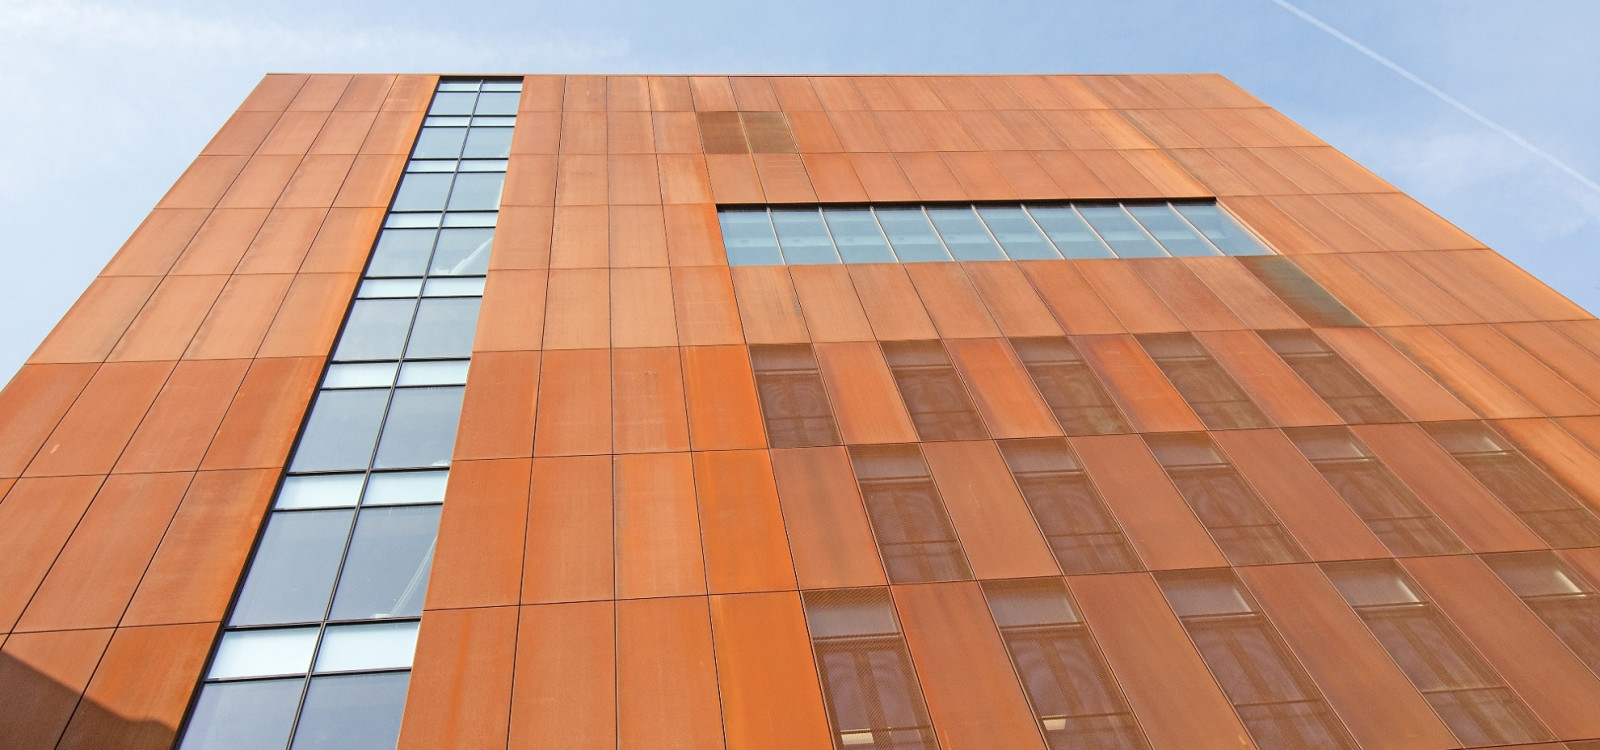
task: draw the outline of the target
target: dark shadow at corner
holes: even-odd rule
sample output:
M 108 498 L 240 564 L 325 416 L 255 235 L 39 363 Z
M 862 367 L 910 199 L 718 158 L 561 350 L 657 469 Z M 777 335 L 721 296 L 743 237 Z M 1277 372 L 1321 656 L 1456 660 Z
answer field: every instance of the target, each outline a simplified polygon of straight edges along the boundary
M 82 696 L 80 691 L 58 682 L 8 654 L 0 653 L 0 750 L 166 750 L 174 745 L 175 729 L 156 721 L 127 719 Z

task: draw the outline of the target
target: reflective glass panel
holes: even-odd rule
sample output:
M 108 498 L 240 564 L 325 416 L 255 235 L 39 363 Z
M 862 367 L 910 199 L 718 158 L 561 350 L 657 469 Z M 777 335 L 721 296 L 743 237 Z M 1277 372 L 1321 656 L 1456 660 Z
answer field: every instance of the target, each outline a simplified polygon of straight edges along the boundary
M 1263 255 L 1270 254 L 1252 236 L 1214 205 L 1204 204 L 1176 204 L 1176 209 L 1208 238 L 1211 242 L 1228 255 Z
M 407 173 L 403 177 L 392 206 L 392 211 L 439 211 L 444 209 L 449 195 L 453 175 L 446 173 Z
M 1004 260 L 1005 256 L 988 232 L 971 207 L 954 208 L 929 208 L 927 212 L 956 260 L 970 261 L 985 260 Z
M 419 135 L 412 155 L 413 159 L 457 159 L 461 154 L 463 143 L 467 132 L 467 128 L 452 128 L 424 127 Z
M 406 358 L 464 358 L 470 355 L 481 299 L 474 298 L 428 298 L 421 301 L 406 349 Z
M 336 474 L 330 475 L 292 476 L 285 479 L 274 506 L 278 509 L 296 509 L 352 507 L 357 504 L 361 495 L 364 482 L 364 474 Z
M 427 271 L 432 275 L 480 275 L 486 273 L 494 231 L 492 227 L 480 228 L 447 228 L 440 231 L 438 245 Z
M 315 677 L 311 680 L 301 717 L 292 746 L 292 750 L 392 750 L 396 747 L 409 677 L 409 672 Z
M 463 158 L 509 158 L 513 130 L 509 128 L 472 128 L 467 136 L 464 149 L 462 153 Z
M 425 272 L 433 247 L 436 231 L 431 229 L 386 229 L 381 234 L 367 272 L 368 277 L 401 276 L 420 276 Z
M 840 262 L 820 213 L 814 210 L 799 211 L 793 210 L 774 210 L 772 217 L 786 262 L 793 265 L 806 264 L 824 264 Z
M 978 213 L 1005 250 L 1007 255 L 1013 260 L 1061 258 L 1060 254 L 1043 235 L 1040 230 L 1020 207 L 979 207 Z
M 414 471 L 409 472 L 381 473 L 373 474 L 368 483 L 364 501 L 364 505 L 407 504 L 443 502 L 449 471 Z
M 413 278 L 404 278 L 400 279 L 369 279 L 362 282 L 358 290 L 358 298 L 401 298 L 418 296 L 422 287 L 422 280 Z
M 268 680 L 210 684 L 203 688 L 179 750 L 282 750 L 287 745 L 304 680 L 300 679 Z
M 396 391 L 379 447 L 375 464 L 377 468 L 448 466 L 459 420 L 463 388 L 459 387 L 403 388 Z
M 296 448 L 290 469 L 296 472 L 344 471 L 366 469 L 370 459 L 389 394 L 387 390 L 375 389 L 323 391 L 317 395 L 306 427 Z
M 415 300 L 403 299 L 358 300 L 353 306 L 334 353 L 335 361 L 398 359 L 412 321 Z
M 387 387 L 394 382 L 397 363 L 389 362 L 372 363 L 338 364 L 330 366 L 324 379 L 322 387 L 326 389 Z
M 928 219 L 919 208 L 878 208 L 875 212 L 883 229 L 901 262 L 950 261 L 951 256 L 941 243 Z
M 341 671 L 392 669 L 410 667 L 415 649 L 418 626 L 416 620 L 407 622 L 330 626 L 327 630 L 317 657 L 316 669 L 317 673 Z
M 369 507 L 360 513 L 334 601 L 331 619 L 339 620 L 412 616 L 420 615 L 438 527 L 440 505 Z M 326 667 L 328 650 L 325 644 L 318 669 L 340 669 L 356 667 Z
M 208 676 L 212 679 L 303 674 L 308 672 L 317 641 L 318 627 L 236 631 L 224 634 Z
M 1111 247 L 1119 257 L 1163 257 L 1167 255 L 1120 206 L 1079 206 L 1079 212 Z
M 456 176 L 454 188 L 450 191 L 448 207 L 448 211 L 493 211 L 498 209 L 504 174 L 495 172 L 460 174 Z
M 274 513 L 270 519 L 231 618 L 231 626 L 318 621 L 324 615 L 353 517 L 353 511 L 341 509 Z
M 845 263 L 892 263 L 896 260 L 870 209 L 851 209 L 825 208 L 823 213 L 838 250 Z
M 771 222 L 765 210 L 729 210 L 718 212 L 729 265 L 774 265 L 783 263 Z
M 1030 207 L 1026 209 L 1066 258 L 1101 258 L 1114 256 L 1111 250 L 1090 228 L 1071 206 L 1045 206 L 1041 207 Z
M 423 290 L 424 296 L 433 297 L 455 297 L 472 296 L 481 297 L 485 287 L 485 279 L 481 277 L 466 277 L 462 278 L 432 278 L 428 280 Z
M 485 93 L 481 94 L 478 98 L 474 113 L 480 115 L 516 115 L 521 94 L 516 93 L 500 93 L 485 89 Z
M 1162 245 L 1172 256 L 1214 256 L 1222 254 L 1196 231 L 1169 205 L 1128 206 L 1127 209 Z
M 435 95 L 428 114 L 433 115 L 471 115 L 478 95 L 474 92 L 449 92 L 441 91 Z
M 451 360 L 447 361 L 415 361 L 405 363 L 401 370 L 398 382 L 400 386 L 443 385 L 464 385 L 469 367 L 468 360 Z

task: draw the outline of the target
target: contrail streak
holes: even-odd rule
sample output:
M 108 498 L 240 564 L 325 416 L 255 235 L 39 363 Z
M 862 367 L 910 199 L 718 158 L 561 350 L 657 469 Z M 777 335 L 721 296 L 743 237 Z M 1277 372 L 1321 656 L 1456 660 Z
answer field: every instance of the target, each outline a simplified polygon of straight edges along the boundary
M 1285 0 L 1270 0 L 1274 3 L 1320 29 L 1425 90 L 1447 104 L 1492 130 L 1504 136 L 1527 151 L 1566 173 L 1590 189 L 1600 193 L 1600 185 L 1561 160 L 1536 146 L 1509 129 L 1490 119 L 1439 89 L 1403 67 Z

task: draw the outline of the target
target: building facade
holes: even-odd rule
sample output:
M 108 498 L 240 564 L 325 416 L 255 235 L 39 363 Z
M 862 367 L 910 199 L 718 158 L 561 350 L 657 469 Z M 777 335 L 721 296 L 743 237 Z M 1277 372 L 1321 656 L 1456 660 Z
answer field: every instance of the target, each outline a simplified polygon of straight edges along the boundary
M 1237 87 L 1216 75 L 881 77 L 267 75 L 0 395 L 0 748 L 828 748 L 847 749 L 1286 748 L 1596 750 L 1600 741 L 1600 321 Z

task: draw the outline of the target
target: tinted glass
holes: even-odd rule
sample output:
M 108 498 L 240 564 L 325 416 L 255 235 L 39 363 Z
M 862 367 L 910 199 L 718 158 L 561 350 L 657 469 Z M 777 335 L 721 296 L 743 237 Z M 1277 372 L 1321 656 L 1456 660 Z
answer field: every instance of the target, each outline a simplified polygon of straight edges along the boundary
M 337 390 L 318 393 L 308 423 L 297 447 L 290 469 L 297 472 L 359 470 L 367 468 L 389 395 L 387 390 Z
M 436 94 L 428 112 L 431 115 L 471 115 L 477 96 L 475 92 L 450 93 L 442 92 Z
M 1028 207 L 1028 212 L 1045 232 L 1064 256 L 1068 258 L 1101 258 L 1114 256 L 1109 247 L 1094 233 L 1073 208 L 1066 206 Z
M 1252 236 L 1214 205 L 1180 204 L 1175 208 L 1208 238 L 1214 244 L 1227 255 L 1263 255 L 1269 253 Z
M 820 214 L 813 210 L 800 211 L 794 210 L 774 210 L 772 216 L 785 261 L 790 264 L 811 264 L 838 263 L 839 259 Z
M 783 262 L 768 214 L 763 210 L 730 210 L 718 212 L 723 235 L 729 265 L 756 265 L 779 264 Z
M 1155 237 L 1172 256 L 1220 256 L 1220 251 L 1204 238 L 1168 204 L 1149 206 L 1127 206 L 1128 210 L 1151 235 Z
M 1080 206 L 1079 211 L 1095 230 L 1112 248 L 1118 257 L 1162 257 L 1167 255 L 1122 208 L 1117 206 Z
M 412 321 L 416 301 L 403 299 L 359 300 L 354 304 L 334 354 L 334 359 L 338 361 L 363 360 L 387 360 L 398 359 Z
M 982 260 L 1005 260 L 1005 255 L 996 244 L 971 207 L 956 208 L 929 208 L 928 213 L 944 240 L 946 245 L 957 260 L 971 261 Z
M 440 506 L 394 507 L 370 508 L 362 511 L 357 523 L 332 610 L 332 619 L 355 619 L 420 615 L 437 531 Z
M 454 188 L 450 192 L 448 209 L 452 211 L 493 211 L 499 209 L 501 188 L 504 178 L 504 173 L 488 172 L 460 174 L 456 176 Z
M 893 263 L 895 258 L 871 211 L 867 209 L 844 209 L 826 208 L 824 212 L 825 219 L 844 262 L 851 263 Z
M 338 509 L 272 514 L 230 621 L 231 626 L 318 621 L 325 612 L 354 511 Z
M 946 261 L 951 259 L 922 210 L 915 208 L 876 208 L 877 217 L 899 259 L 903 262 Z
M 1013 260 L 1036 259 L 1052 259 L 1062 257 L 1044 236 L 1039 229 L 1020 207 L 981 207 L 978 212 L 989 229 L 1004 248 L 1008 256 Z
M 397 743 L 409 672 L 319 677 L 312 678 L 292 748 L 296 750 L 393 750 Z
M 367 272 L 367 276 L 421 276 L 426 268 L 433 245 L 436 232 L 431 229 L 386 229 L 381 234 Z
M 486 90 L 485 93 L 479 95 L 476 108 L 474 112 L 479 115 L 516 115 L 521 94 L 512 92 L 499 93 Z
M 466 158 L 509 158 L 513 128 L 473 128 L 467 136 L 462 156 Z
M 304 679 L 272 680 L 209 684 L 203 688 L 179 750 L 282 750 L 287 744 Z
M 421 301 L 406 350 L 407 358 L 446 358 L 470 356 L 481 298 L 434 298 Z
M 446 173 L 407 173 L 403 178 L 393 204 L 392 211 L 440 211 L 444 209 L 449 194 L 453 175 Z
M 453 159 L 460 156 L 467 128 L 448 128 L 428 127 L 421 130 L 411 158 L 420 159 Z
M 494 228 L 448 228 L 440 231 L 438 246 L 433 256 L 428 273 L 434 275 L 480 275 L 486 273 L 494 232 Z
M 459 387 L 403 389 L 396 391 L 379 447 L 375 464 L 376 468 L 399 468 L 445 466 L 449 463 L 459 419 L 463 389 Z

